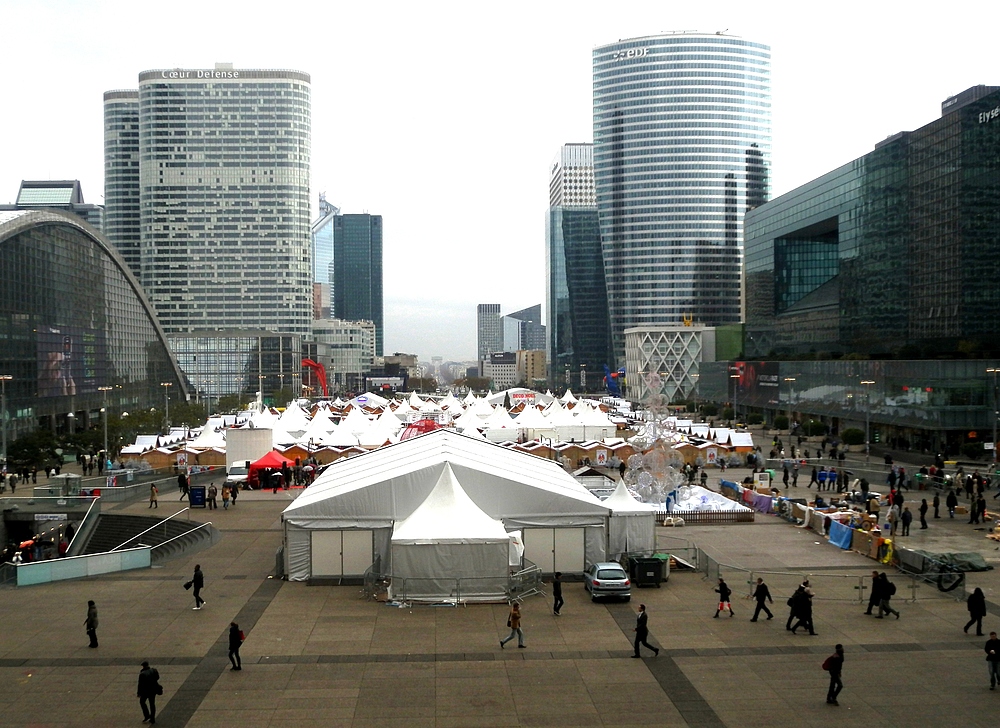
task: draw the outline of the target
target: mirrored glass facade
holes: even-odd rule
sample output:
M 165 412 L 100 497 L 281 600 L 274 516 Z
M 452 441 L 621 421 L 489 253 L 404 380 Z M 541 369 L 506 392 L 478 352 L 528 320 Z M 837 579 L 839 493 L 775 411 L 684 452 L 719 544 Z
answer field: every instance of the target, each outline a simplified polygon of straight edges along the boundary
M 125 260 L 134 276 L 141 279 L 140 237 L 139 128 L 139 95 L 137 90 L 108 91 L 104 95 L 104 134 L 105 214 L 104 233 Z
M 943 117 L 913 132 L 900 133 L 880 143 L 875 150 L 746 214 L 747 354 L 759 356 L 819 353 L 917 358 L 1000 355 L 996 333 L 1000 312 L 1000 288 L 992 284 L 1000 275 L 1000 113 L 991 115 L 1000 105 L 1000 90 L 948 109 Z
M 596 48 L 593 52 L 594 136 L 594 167 L 614 354 L 623 361 L 625 328 L 681 324 L 687 316 L 707 327 L 741 322 L 742 227 L 744 212 L 768 199 L 770 154 L 770 47 L 726 35 L 679 33 L 630 39 Z
M 168 349 L 166 341 L 139 286 L 109 242 L 75 216 L 51 211 L 37 212 L 0 212 L 0 313 L 0 374 L 13 377 L 5 384 L 10 419 L 8 437 L 46 423 L 56 429 L 71 426 L 66 417 L 72 412 L 80 427 L 96 416 L 106 397 L 100 387 L 113 387 L 107 394 L 108 405 L 115 411 L 156 406 L 163 401 L 162 382 L 171 382 L 176 392 L 185 393 L 181 374 Z
M 334 273 L 332 287 L 333 313 L 336 318 L 352 321 L 373 321 L 376 327 L 375 356 L 382 356 L 384 339 L 382 245 L 382 217 L 378 215 L 362 214 L 335 215 L 333 222 L 334 247 L 333 254 Z

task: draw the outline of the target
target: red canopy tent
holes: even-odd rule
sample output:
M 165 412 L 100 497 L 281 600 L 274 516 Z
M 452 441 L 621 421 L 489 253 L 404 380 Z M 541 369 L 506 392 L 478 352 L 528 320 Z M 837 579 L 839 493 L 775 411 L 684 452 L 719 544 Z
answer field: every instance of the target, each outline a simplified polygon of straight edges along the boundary
M 272 450 L 257 461 L 253 462 L 249 467 L 248 472 L 248 481 L 252 487 L 260 487 L 259 483 L 258 474 L 260 470 L 266 468 L 279 471 L 286 462 L 289 468 L 294 467 L 295 462 L 283 456 L 279 453 Z

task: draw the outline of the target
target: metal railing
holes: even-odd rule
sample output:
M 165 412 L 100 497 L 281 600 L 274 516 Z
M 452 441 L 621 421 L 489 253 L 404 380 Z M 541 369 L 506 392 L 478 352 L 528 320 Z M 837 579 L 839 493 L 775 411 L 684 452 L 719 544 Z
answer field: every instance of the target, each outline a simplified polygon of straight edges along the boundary
M 80 541 L 82 533 L 89 533 L 93 528 L 99 515 L 101 510 L 100 501 L 100 496 L 93 497 L 85 515 L 79 524 L 66 551 L 66 555 L 75 555 L 73 548 L 74 544 L 78 542 L 82 543 L 85 541 Z M 97 507 L 96 514 L 94 511 L 96 505 Z M 90 518 L 93 513 L 93 519 Z
M 388 591 L 395 602 L 408 603 L 418 602 L 457 605 L 475 601 L 496 601 L 519 602 L 533 595 L 544 595 L 541 569 L 526 559 L 528 566 L 507 576 L 442 578 L 432 577 L 404 577 L 380 573 L 380 558 L 365 571 L 362 595 L 368 600 L 376 599 L 383 591 Z
M 113 548 L 108 551 L 110 552 L 114 552 L 142 536 L 143 535 L 160 527 L 164 527 L 164 535 L 166 535 L 165 528 L 165 524 L 176 516 L 189 511 L 188 507 L 185 508 L 160 521 L 160 522 L 146 529 Z
M 183 537 L 201 529 L 213 525 L 212 522 L 206 522 L 183 533 L 169 539 L 161 543 L 151 547 L 151 551 L 153 551 Z

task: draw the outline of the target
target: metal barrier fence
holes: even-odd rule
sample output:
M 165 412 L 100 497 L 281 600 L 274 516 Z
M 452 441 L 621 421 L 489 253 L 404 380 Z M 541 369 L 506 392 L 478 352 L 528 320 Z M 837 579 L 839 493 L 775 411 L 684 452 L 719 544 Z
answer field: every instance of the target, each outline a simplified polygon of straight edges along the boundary
M 660 521 L 669 516 L 682 518 L 686 524 L 700 524 L 717 525 L 739 523 L 751 523 L 755 521 L 756 511 L 752 510 L 742 511 L 674 511 L 655 514 Z
M 519 601 L 536 594 L 544 595 L 541 569 L 525 559 L 528 566 L 505 577 L 420 578 L 395 576 L 380 573 L 380 558 L 365 571 L 363 579 L 363 595 L 368 600 L 375 600 L 383 592 L 390 592 L 393 600 L 406 603 L 419 602 L 456 605 L 474 601 L 492 601 L 505 600 L 509 602 Z

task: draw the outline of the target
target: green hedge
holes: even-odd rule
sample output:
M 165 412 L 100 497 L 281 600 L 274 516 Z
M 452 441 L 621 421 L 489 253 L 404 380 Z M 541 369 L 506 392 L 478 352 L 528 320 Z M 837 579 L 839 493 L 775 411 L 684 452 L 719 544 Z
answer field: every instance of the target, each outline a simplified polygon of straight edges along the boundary
M 758 425 L 763 423 L 764 419 L 762 415 L 758 413 L 753 413 L 747 416 L 747 423 L 750 425 Z
M 828 431 L 828 427 L 820 421 L 811 420 L 806 423 L 805 427 L 807 436 L 822 436 L 826 435 Z
M 841 434 L 843 442 L 848 445 L 860 445 L 865 443 L 865 434 L 863 430 L 856 428 L 846 428 Z
M 778 430 L 784 430 L 788 429 L 789 424 L 789 420 L 787 416 L 783 415 L 777 415 L 774 420 L 774 428 Z

